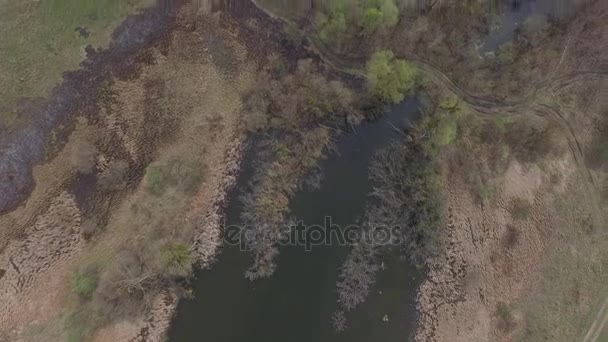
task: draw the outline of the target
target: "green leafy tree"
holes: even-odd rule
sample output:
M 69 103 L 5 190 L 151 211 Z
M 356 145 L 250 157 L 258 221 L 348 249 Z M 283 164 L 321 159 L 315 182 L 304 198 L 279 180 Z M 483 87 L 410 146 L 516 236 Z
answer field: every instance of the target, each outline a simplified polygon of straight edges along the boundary
M 398 23 L 399 17 L 399 12 L 398 8 L 395 4 L 394 0 L 367 0 L 364 5 L 363 16 L 361 22 L 365 34 L 371 34 L 381 29 L 389 28 L 394 26 Z
M 319 35 L 322 41 L 325 43 L 339 42 L 341 38 L 344 34 L 346 30 L 347 26 L 345 14 L 342 12 L 335 12 L 328 17 L 326 16 L 320 16 L 321 28 Z
M 382 26 L 383 20 L 383 14 L 378 8 L 373 7 L 365 9 L 362 22 L 363 28 L 365 34 L 370 34 L 375 32 Z
M 367 64 L 368 90 L 372 96 L 381 100 L 389 102 L 397 103 L 403 100 L 406 94 L 412 91 L 416 86 L 420 77 L 419 72 L 416 67 L 406 61 L 395 58 L 393 53 L 388 50 L 375 52 Z

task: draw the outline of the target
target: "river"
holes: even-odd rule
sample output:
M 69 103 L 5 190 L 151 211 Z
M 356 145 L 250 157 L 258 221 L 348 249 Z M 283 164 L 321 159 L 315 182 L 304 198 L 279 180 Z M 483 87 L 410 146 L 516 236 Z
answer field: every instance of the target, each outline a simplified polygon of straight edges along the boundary
M 337 307 L 336 281 L 339 267 L 348 253 L 348 247 L 332 245 L 328 246 L 314 246 L 311 251 L 305 251 L 303 246 L 287 246 L 281 248 L 277 269 L 272 277 L 252 282 L 244 278 L 244 272 L 250 261 L 250 256 L 234 247 L 228 247 L 223 250 L 217 263 L 209 270 L 196 272 L 193 284 L 194 297 L 180 302 L 169 333 L 169 341 L 179 342 L 198 341 L 229 342 L 316 341 L 385 341 L 402 341 L 412 333 L 415 320 L 415 293 L 420 280 L 420 273 L 411 265 L 397 257 L 386 256 L 384 261 L 385 269 L 379 272 L 377 281 L 366 302 L 347 315 L 349 329 L 339 334 L 331 328 L 330 317 Z M 362 218 L 372 185 L 368 178 L 368 168 L 375 153 L 401 136 L 394 127 L 406 128 L 409 120 L 413 120 L 418 114 L 419 101 L 411 99 L 394 106 L 379 121 L 361 124 L 353 133 L 343 135 L 337 142 L 337 152 L 321 163 L 323 178 L 321 188 L 313 191 L 300 191 L 291 202 L 291 216 L 308 224 L 323 224 L 325 216 L 331 216 L 333 223 L 343 227 L 356 223 Z M 247 185 L 252 173 L 251 160 L 256 158 L 250 153 L 245 159 L 244 166 L 226 211 L 226 219 L 229 224 L 238 224 L 241 205 L 238 197 Z

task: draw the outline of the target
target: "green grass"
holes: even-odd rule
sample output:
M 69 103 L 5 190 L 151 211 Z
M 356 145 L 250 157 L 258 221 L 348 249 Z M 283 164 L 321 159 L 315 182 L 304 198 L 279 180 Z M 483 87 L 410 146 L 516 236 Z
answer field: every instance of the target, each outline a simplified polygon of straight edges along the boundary
M 0 74 L 0 124 L 11 125 L 16 118 L 19 99 L 25 97 L 43 97 L 48 96 L 52 87 L 60 81 L 63 72 L 76 69 L 83 58 L 84 47 L 89 44 L 95 47 L 107 46 L 111 32 L 128 14 L 135 13 L 138 9 L 152 2 L 148 0 L 5 0 L 0 2 L 2 9 L 0 13 Z M 77 26 L 85 28 L 91 33 L 87 38 L 80 36 L 76 30 Z
M 96 272 L 92 271 L 85 272 L 75 271 L 70 278 L 70 286 L 73 292 L 77 294 L 83 298 L 90 298 L 93 294 L 97 287 L 98 283 Z

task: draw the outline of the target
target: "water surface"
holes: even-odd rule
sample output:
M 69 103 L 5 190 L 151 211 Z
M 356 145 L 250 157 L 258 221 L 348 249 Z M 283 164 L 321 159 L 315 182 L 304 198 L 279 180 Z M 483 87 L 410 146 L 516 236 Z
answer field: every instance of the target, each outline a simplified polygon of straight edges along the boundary
M 245 279 L 243 274 L 250 261 L 249 256 L 234 247 L 225 248 L 212 270 L 197 272 L 194 284 L 194 299 L 181 301 L 170 331 L 170 341 L 180 342 L 195 341 L 232 342 L 319 341 L 381 341 L 385 342 L 406 340 L 412 329 L 415 318 L 414 298 L 418 274 L 414 268 L 397 257 L 387 256 L 383 263 L 388 267 L 380 272 L 375 286 L 366 303 L 347 314 L 349 329 L 340 334 L 334 332 L 329 322 L 332 314 L 337 308 L 335 286 L 339 267 L 348 253 L 348 247 L 334 246 L 314 246 L 311 252 L 297 246 L 283 247 L 278 258 L 278 267 L 273 277 L 252 282 Z M 353 133 L 342 136 L 337 145 L 337 152 L 322 163 L 323 183 L 319 190 L 298 193 L 291 203 L 291 215 L 307 224 L 323 224 L 325 216 L 331 216 L 333 223 L 343 226 L 356 223 L 362 217 L 371 187 L 368 177 L 368 167 L 375 153 L 402 135 L 393 127 L 406 127 L 408 119 L 413 119 L 418 114 L 418 101 L 410 100 L 393 107 L 385 117 L 377 122 L 363 124 Z M 239 223 L 240 203 L 236 198 L 238 193 L 233 196 L 226 213 L 228 224 Z M 238 182 L 236 191 L 245 188 L 251 174 L 251 165 L 245 165 L 245 170 Z M 381 320 L 387 314 L 388 322 Z

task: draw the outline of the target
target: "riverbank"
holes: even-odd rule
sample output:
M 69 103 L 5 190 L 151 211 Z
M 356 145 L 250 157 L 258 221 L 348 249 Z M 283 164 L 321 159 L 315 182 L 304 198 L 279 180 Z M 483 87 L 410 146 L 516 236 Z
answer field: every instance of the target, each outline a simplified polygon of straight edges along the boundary
M 184 239 L 191 248 L 192 261 L 202 267 L 209 266 L 221 244 L 219 228 L 226 194 L 238 170 L 244 139 L 241 120 L 241 98 L 251 85 L 255 71 L 266 66 L 274 53 L 280 54 L 281 46 L 266 36 L 272 23 L 262 24 L 263 19 L 243 6 L 233 13 L 201 4 L 187 4 L 173 12 L 161 2 L 154 10 L 171 17 L 172 25 L 162 26 L 154 12 L 128 19 L 114 37 L 120 42 L 128 42 L 131 36 L 140 44 L 128 53 L 123 49 L 95 52 L 83 70 L 73 73 L 90 79 L 91 84 L 81 84 L 73 97 L 50 100 L 61 103 L 61 120 L 44 121 L 45 131 L 36 131 L 41 136 L 53 131 L 51 142 L 45 146 L 46 139 L 27 141 L 38 149 L 46 148 L 44 163 L 26 161 L 20 166 L 26 170 L 31 166 L 34 187 L 22 204 L 0 217 L 4 245 L 0 259 L 0 340 L 56 340 L 88 338 L 97 341 L 134 340 L 158 340 L 164 335 L 176 303 L 177 294 L 164 285 L 150 290 L 150 298 L 128 318 L 117 314 L 112 321 L 100 323 L 90 320 L 89 311 L 103 309 L 99 305 L 106 294 L 118 293 L 107 289 L 109 270 L 129 259 L 125 252 L 144 249 L 134 247 L 150 237 L 151 229 L 161 229 L 166 239 Z M 148 173 L 151 167 L 161 169 L 176 162 L 185 166 L 181 179 L 193 179 L 192 188 L 172 188 L 162 194 L 151 193 Z M 94 269 L 97 287 L 92 300 L 74 292 L 74 275 Z M 140 24 L 157 28 L 154 41 L 139 37 Z M 83 145 L 87 147 L 94 158 L 89 169 L 83 169 L 81 156 Z M 159 244 L 158 251 L 169 243 L 152 239 L 147 244 Z M 60 89 L 74 87 L 70 77 Z M 175 198 L 172 191 L 186 191 Z
M 45 118 L 40 131 L 26 131 L 24 137 L 40 145 L 7 149 L 3 157 L 20 149 L 45 162 L 1 163 L 12 170 L 0 194 L 29 193 L 28 199 L 6 196 L 8 212 L 0 218 L 4 245 L 0 259 L 0 302 L 9 303 L 0 310 L 0 339 L 61 340 L 67 330 L 80 337 L 93 333 L 97 341 L 130 340 L 156 340 L 165 334 L 181 293 L 171 292 L 162 275 L 155 274 L 153 294 L 130 318 L 97 326 L 98 322 L 71 322 L 68 318 L 86 313 L 90 305 L 117 303 L 123 298 L 98 294 L 108 288 L 95 289 L 94 300 L 70 288 L 74 274 L 93 268 L 103 284 L 132 284 L 133 279 L 112 280 L 133 256 L 118 253 L 131 250 L 149 252 L 187 245 L 191 257 L 203 266 L 211 264 L 221 243 L 219 227 L 228 191 L 238 170 L 244 136 L 242 128 L 243 98 L 275 53 L 287 56 L 290 63 L 306 55 L 301 49 L 288 49 L 280 23 L 255 10 L 251 3 L 226 2 L 217 8 L 206 2 L 177 12 L 169 29 L 154 40 L 136 40 L 146 47 L 107 59 L 118 64 L 92 63 L 95 72 L 82 71 L 92 83 L 81 82 L 65 89 L 79 90 L 88 102 L 78 104 L 79 96 L 58 99 L 62 120 Z M 453 95 L 460 96 L 476 118 L 457 127 L 460 140 L 439 157 L 446 172 L 442 181 L 449 210 L 447 234 L 441 237 L 446 253 L 428 260 L 429 272 L 418 293 L 419 341 L 441 340 L 572 339 L 579 335 L 605 277 L 605 201 L 606 167 L 601 155 L 605 103 L 601 92 L 607 84 L 601 78 L 591 79 L 582 73 L 597 69 L 600 76 L 607 65 L 600 50 L 606 44 L 605 5 L 597 1 L 573 21 L 571 32 L 579 47 L 555 45 L 559 53 L 549 64 L 553 80 L 543 85 L 542 92 L 526 97 L 518 107 L 466 93 L 437 69 L 420 68 Z M 89 144 L 96 150 L 89 174 L 73 163 L 79 147 Z M 143 253 L 134 255 L 149 262 L 143 269 L 160 268 L 155 258 Z M 151 183 L 150 170 L 160 172 L 169 185 Z M 153 19 L 139 29 L 133 18 L 124 25 L 137 31 L 156 25 Z M 108 179 L 124 162 L 129 166 L 117 181 Z M 167 178 L 161 172 L 176 173 L 181 177 Z M 139 287 L 118 288 L 123 294 Z M 177 171 L 167 167 L 174 164 L 185 166 Z M 183 186 L 182 179 L 192 180 L 191 187 Z M 44 149 L 47 134 L 53 142 Z M 491 114 L 513 114 L 497 119 Z M 125 28 L 119 41 L 130 35 Z M 146 240 L 150 236 L 161 236 L 160 240 Z M 278 146 L 276 152 L 284 152 L 286 146 Z M 95 56 L 111 55 L 98 50 Z M 550 142 L 534 139 L 547 136 Z

